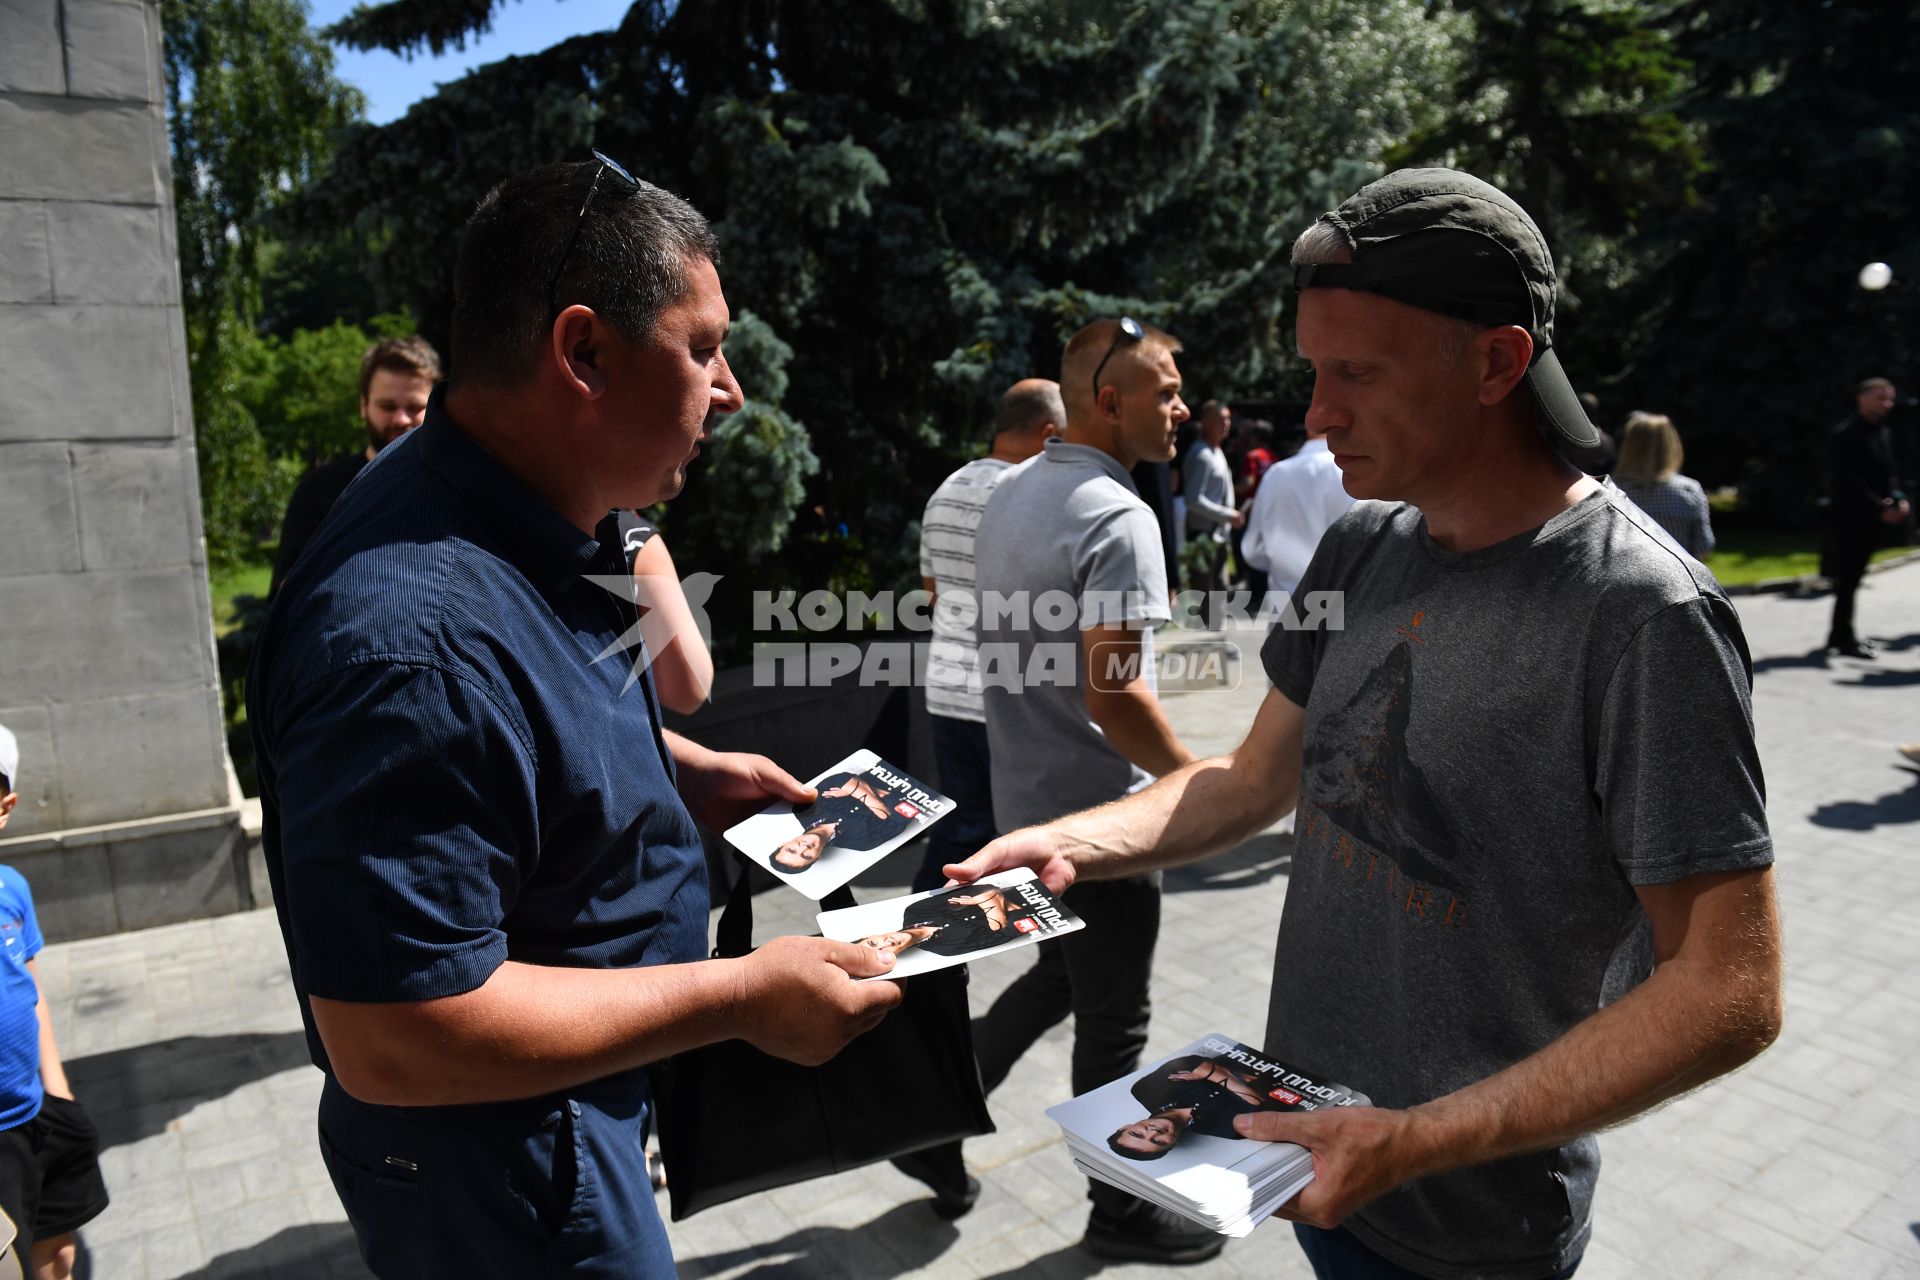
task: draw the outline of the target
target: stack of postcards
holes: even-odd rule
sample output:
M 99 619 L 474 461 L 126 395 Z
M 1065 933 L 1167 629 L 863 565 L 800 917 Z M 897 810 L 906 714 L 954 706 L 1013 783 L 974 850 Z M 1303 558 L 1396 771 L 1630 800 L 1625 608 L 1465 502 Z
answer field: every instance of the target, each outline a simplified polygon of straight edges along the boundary
M 1047 1114 L 1060 1125 L 1076 1164 L 1088 1175 L 1230 1236 L 1244 1237 L 1309 1184 L 1314 1175 L 1311 1153 L 1294 1143 L 1242 1139 L 1234 1129 L 1233 1119 L 1244 1114 L 1309 1111 L 1329 1106 L 1368 1105 L 1368 1098 L 1342 1086 L 1326 1084 L 1224 1035 L 1210 1035 L 1143 1070 L 1050 1109 Z

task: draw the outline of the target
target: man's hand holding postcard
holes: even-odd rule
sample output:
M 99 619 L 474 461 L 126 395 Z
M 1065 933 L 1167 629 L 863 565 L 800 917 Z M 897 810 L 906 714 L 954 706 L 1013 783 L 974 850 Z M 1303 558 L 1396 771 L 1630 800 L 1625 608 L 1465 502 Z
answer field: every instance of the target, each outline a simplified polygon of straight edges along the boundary
M 822 913 L 817 918 L 824 938 L 852 942 L 896 955 L 896 965 L 884 978 L 903 978 L 1049 939 L 1086 927 L 1081 919 L 1056 901 L 1030 870 L 1018 867 L 976 882 Z

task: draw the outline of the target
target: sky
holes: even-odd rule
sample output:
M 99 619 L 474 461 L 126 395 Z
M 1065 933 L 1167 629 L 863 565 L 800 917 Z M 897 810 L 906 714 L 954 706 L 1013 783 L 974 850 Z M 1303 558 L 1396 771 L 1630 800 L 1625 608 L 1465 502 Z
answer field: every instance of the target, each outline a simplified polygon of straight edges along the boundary
M 433 93 L 439 84 L 457 79 L 474 68 L 510 56 L 538 52 L 574 35 L 613 28 L 624 16 L 632 0 L 505 0 L 494 14 L 492 30 L 480 36 L 468 38 L 464 51 L 450 48 L 439 58 L 422 51 L 411 61 L 383 51 L 361 53 L 334 44 L 336 77 L 361 89 L 367 99 L 367 119 L 381 125 L 401 116 L 412 103 Z M 318 31 L 343 17 L 354 8 L 357 0 L 309 0 L 311 26 Z

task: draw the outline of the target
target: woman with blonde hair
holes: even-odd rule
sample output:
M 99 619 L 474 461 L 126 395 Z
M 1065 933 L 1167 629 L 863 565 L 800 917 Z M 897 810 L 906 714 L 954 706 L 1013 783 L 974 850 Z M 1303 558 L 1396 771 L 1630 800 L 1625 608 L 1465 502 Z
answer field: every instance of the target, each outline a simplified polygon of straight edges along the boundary
M 1706 494 L 1698 482 L 1678 472 L 1684 458 L 1680 436 L 1669 417 L 1637 410 L 1628 418 L 1612 479 L 1627 497 L 1658 524 L 1692 557 L 1703 562 L 1715 545 Z

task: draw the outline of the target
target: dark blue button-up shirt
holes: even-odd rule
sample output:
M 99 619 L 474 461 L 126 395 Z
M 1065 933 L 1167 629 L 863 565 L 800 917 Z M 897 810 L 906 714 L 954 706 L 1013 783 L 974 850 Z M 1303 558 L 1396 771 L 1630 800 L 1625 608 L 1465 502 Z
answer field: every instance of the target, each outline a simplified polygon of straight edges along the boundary
M 587 576 L 618 586 L 627 573 L 622 554 L 576 529 L 449 419 L 437 392 L 422 427 L 386 450 L 346 491 L 290 573 L 257 643 L 247 694 L 263 801 L 265 855 L 314 1062 L 329 1066 L 307 1008 L 308 995 L 355 1002 L 417 1001 L 474 990 L 506 959 L 554 966 L 621 967 L 700 960 L 706 953 L 707 890 L 699 836 L 677 793 L 650 677 L 631 683 L 632 653 L 597 660 L 633 623 L 632 603 Z

